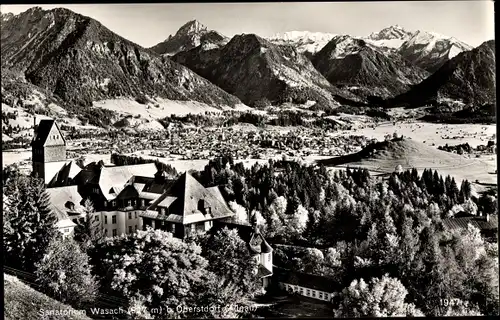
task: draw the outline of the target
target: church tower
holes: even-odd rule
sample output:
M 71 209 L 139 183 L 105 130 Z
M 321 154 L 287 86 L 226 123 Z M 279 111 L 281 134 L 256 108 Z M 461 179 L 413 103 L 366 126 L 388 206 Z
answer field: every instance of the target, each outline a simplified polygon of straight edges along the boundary
M 49 119 L 42 119 L 35 131 L 35 135 L 32 144 L 32 155 L 33 173 L 44 180 L 45 183 L 49 183 L 54 170 L 58 170 L 66 162 L 66 142 L 55 120 Z

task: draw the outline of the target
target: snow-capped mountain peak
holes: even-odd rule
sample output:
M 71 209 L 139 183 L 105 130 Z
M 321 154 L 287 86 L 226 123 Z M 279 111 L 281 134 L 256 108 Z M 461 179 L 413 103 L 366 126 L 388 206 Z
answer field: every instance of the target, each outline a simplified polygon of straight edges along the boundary
M 400 26 L 398 25 L 394 25 L 385 28 L 378 32 L 374 32 L 367 37 L 372 40 L 387 40 L 400 39 L 400 40 L 409 38 L 412 34 L 412 33 L 406 30 Z
M 191 20 L 185 24 L 177 31 L 176 35 L 190 35 L 202 33 L 207 31 L 207 27 L 200 23 L 199 21 L 195 20 Z
M 434 32 L 422 31 L 416 31 L 409 39 L 402 44 L 399 50 L 401 54 L 414 63 L 431 72 L 435 71 L 448 60 L 462 52 L 474 49 L 469 45 L 453 37 L 442 35 Z

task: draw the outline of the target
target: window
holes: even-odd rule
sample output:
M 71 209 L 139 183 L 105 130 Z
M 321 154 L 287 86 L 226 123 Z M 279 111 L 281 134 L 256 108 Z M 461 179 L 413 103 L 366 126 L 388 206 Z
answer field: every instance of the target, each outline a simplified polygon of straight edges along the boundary
M 116 224 L 116 215 L 113 215 L 112 218 L 112 224 Z
M 176 227 L 175 223 L 172 223 L 171 226 L 171 232 L 174 233 L 175 233 Z
M 132 219 L 132 212 L 128 212 L 128 219 Z
M 95 215 L 94 217 L 94 221 L 99 221 L 99 215 Z
M 104 224 L 107 224 L 108 222 L 108 217 L 106 216 L 104 216 Z
M 106 208 L 108 204 L 108 202 L 106 201 L 104 201 L 104 207 Z
M 193 233 L 194 233 L 196 229 L 195 228 L 195 224 L 191 224 L 190 226 L 192 234 Z
M 300 294 L 303 295 L 304 293 L 304 289 L 302 288 L 300 288 Z
M 127 202 L 127 206 L 131 206 L 131 200 L 128 200 Z
M 310 288 L 309 290 L 308 288 L 306 294 L 308 296 L 310 296 L 311 292 Z
M 270 262 L 271 262 L 271 253 L 266 254 L 268 255 L 267 259 L 268 257 L 267 261 Z
M 162 208 L 161 207 L 160 212 L 163 216 L 165 214 L 165 210 L 166 209 Z
M 113 229 L 112 232 L 113 237 L 116 236 L 117 236 L 117 229 Z
M 137 220 L 138 215 L 137 217 L 137 212 L 135 212 L 135 217 Z
M 316 291 L 313 290 L 312 293 L 312 297 L 316 297 Z
M 70 229 L 69 231 L 69 228 L 66 228 L 62 231 L 65 233 L 69 233 Z
M 116 201 L 113 201 L 112 204 L 113 207 L 117 206 L 116 205 Z
M 145 200 L 143 199 L 141 199 L 141 206 L 145 206 Z
M 323 299 L 323 293 L 321 292 L 319 292 L 318 295 L 320 299 Z
M 130 235 L 133 231 L 132 226 L 129 226 L 129 233 Z

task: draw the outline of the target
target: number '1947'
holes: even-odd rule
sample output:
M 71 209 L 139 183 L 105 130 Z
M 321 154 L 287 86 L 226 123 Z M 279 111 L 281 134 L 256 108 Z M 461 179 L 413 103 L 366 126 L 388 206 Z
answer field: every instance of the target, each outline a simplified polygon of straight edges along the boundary
M 440 299 L 440 305 L 445 306 L 467 306 L 468 302 L 466 301 L 462 301 L 461 299 L 455 298 L 452 298 L 448 299 Z

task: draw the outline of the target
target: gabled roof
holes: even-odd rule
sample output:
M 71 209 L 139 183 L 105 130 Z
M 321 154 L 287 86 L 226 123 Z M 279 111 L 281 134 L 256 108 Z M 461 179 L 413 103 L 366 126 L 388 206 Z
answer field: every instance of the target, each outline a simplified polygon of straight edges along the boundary
M 170 186 L 168 190 L 152 203 L 148 210 L 155 210 L 159 207 L 167 207 L 170 215 L 175 215 L 181 217 L 182 224 L 196 221 L 211 220 L 215 218 L 222 218 L 234 215 L 234 213 L 229 209 L 222 196 L 217 194 L 218 190 L 206 188 L 190 175 L 186 172 L 177 179 L 174 184 Z M 199 200 L 204 200 L 206 207 L 211 207 L 211 214 L 206 214 L 204 219 L 200 219 L 198 214 L 205 214 L 198 209 Z M 179 218 L 173 216 L 169 219 L 178 220 Z M 191 215 L 196 216 L 196 219 L 188 217 Z
M 489 221 L 486 221 L 486 217 L 480 216 L 478 217 L 474 216 L 453 218 L 443 219 L 442 221 L 445 228 L 451 230 L 461 228 L 467 228 L 469 223 L 470 224 L 479 229 L 483 231 L 487 230 L 491 230 L 498 229 L 498 215 L 491 215 Z
M 66 180 L 75 178 L 82 170 L 74 161 L 70 161 L 70 162 L 64 164 L 60 170 L 54 175 L 49 183 L 46 184 L 49 186 L 59 186 Z M 46 173 L 46 177 L 50 176 L 52 173 L 47 170 Z M 48 168 L 51 168 L 51 166 L 55 166 L 50 164 L 45 166 Z M 57 170 L 57 167 L 54 169 Z M 54 170 L 53 167 L 52 170 Z M 58 162 L 61 163 L 63 162 Z
M 101 168 L 100 173 L 98 176 L 98 182 L 102 192 L 104 196 L 108 201 L 112 200 L 116 197 L 117 193 L 111 195 L 110 191 L 112 187 L 119 188 L 124 188 L 125 184 L 134 176 L 139 176 L 153 177 L 157 170 L 154 163 L 149 163 L 145 164 L 139 164 L 135 165 L 119 166 L 105 167 Z
M 66 187 L 47 188 L 46 191 L 49 197 L 49 207 L 53 210 L 59 222 L 70 218 L 68 212 L 80 212 L 83 208 L 81 204 L 82 198 L 80 194 L 78 193 L 77 186 L 64 186 Z M 74 206 L 74 210 L 71 210 L 67 205 L 71 202 Z
M 39 122 L 36 134 L 32 142 L 32 146 L 35 146 L 40 147 L 44 146 L 46 142 L 50 132 L 55 125 L 57 129 L 60 133 L 61 131 L 59 127 L 54 119 L 43 119 Z M 61 132 L 61 136 L 63 140 L 64 144 L 66 144 L 66 141 L 64 137 Z
M 61 161 L 49 162 L 45 163 L 44 177 L 44 181 L 48 184 L 57 180 L 59 180 L 58 177 L 61 172 L 64 174 L 64 169 L 67 165 L 68 161 L 65 160 Z
M 270 276 L 274 273 L 273 272 L 267 269 L 264 265 L 260 264 L 258 268 L 257 277 L 262 278 Z
M 229 222 L 223 222 L 225 223 L 215 225 L 209 232 L 214 233 L 220 229 L 226 227 L 230 229 L 236 229 L 241 239 L 247 244 L 249 249 L 251 253 L 256 254 L 265 253 L 269 253 L 273 251 L 272 247 L 268 243 L 262 235 L 257 229 L 253 227 L 249 224 L 245 225 L 245 224 Z

